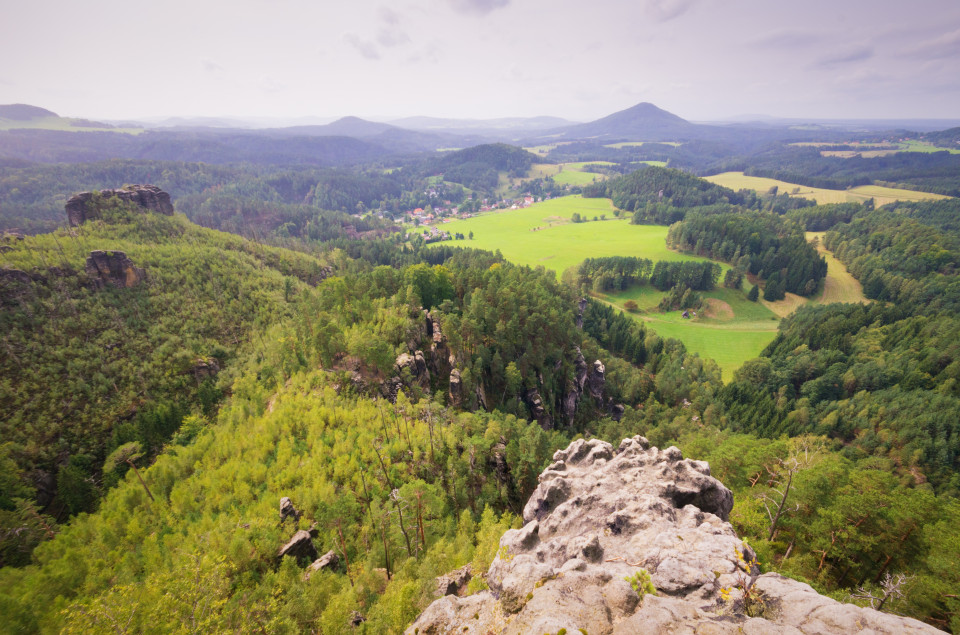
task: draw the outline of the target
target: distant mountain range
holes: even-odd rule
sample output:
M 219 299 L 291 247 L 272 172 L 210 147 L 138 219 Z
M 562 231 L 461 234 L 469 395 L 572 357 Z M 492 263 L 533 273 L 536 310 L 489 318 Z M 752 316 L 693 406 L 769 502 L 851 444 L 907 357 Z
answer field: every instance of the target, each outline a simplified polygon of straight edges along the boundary
M 318 118 L 304 118 L 306 125 L 264 127 L 270 120 L 253 121 L 227 118 L 171 118 L 150 122 L 123 122 L 121 129 L 107 123 L 62 117 L 49 110 L 24 104 L 0 105 L 0 159 L 8 161 L 92 161 L 113 158 L 181 160 L 220 163 L 240 162 L 324 165 L 345 165 L 378 157 L 407 155 L 444 149 L 466 148 L 495 141 L 528 147 L 560 141 L 604 145 L 627 141 L 694 141 L 736 144 L 742 150 L 754 151 L 769 143 L 787 141 L 843 141 L 858 133 L 909 135 L 907 128 L 859 122 L 810 122 L 800 125 L 798 120 L 771 120 L 717 124 L 693 123 L 646 102 L 590 122 L 576 123 L 554 117 L 508 118 L 482 120 L 417 117 L 378 122 L 351 116 L 320 124 Z M 914 122 L 913 131 L 932 129 Z

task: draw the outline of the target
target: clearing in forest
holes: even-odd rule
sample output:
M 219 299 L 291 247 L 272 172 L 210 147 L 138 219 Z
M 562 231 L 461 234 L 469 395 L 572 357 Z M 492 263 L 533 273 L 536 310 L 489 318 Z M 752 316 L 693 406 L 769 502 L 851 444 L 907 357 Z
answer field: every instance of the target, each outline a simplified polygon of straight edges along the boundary
M 746 361 L 757 357 L 774 338 L 779 321 L 778 317 L 762 304 L 751 302 L 745 298 L 750 286 L 747 282 L 743 291 L 723 288 L 703 293 L 706 306 L 688 319 L 682 317 L 683 312 L 678 310 L 663 312 L 657 311 L 657 305 L 666 294 L 649 285 L 636 286 L 616 294 L 597 294 L 598 298 L 622 310 L 627 300 L 634 300 L 640 309 L 634 313 L 626 312 L 633 318 L 644 322 L 648 328 L 664 338 L 671 337 L 682 341 L 691 353 L 698 353 L 701 357 L 714 359 L 721 368 L 723 381 L 731 381 L 734 372 Z

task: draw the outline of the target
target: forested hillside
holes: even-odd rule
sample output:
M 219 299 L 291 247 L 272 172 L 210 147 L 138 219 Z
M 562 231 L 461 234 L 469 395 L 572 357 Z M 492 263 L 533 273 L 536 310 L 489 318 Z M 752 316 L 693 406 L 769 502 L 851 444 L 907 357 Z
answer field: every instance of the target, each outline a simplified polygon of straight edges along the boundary
M 95 508 L 100 488 L 97 483 L 104 457 L 114 448 L 134 440 L 151 456 L 159 452 L 191 410 L 212 416 L 229 382 L 217 384 L 217 372 L 230 367 L 252 339 L 269 325 L 289 317 L 302 290 L 321 281 L 331 270 L 324 262 L 302 254 L 282 251 L 227 234 L 199 228 L 182 217 L 166 217 L 118 204 L 105 212 L 106 221 L 91 221 L 77 228 L 6 243 L 0 275 L 3 356 L 0 362 L 0 402 L 4 457 L 14 462 L 30 495 L 25 497 L 58 518 Z M 3 562 L 20 562 L 25 554 L 4 552 Z

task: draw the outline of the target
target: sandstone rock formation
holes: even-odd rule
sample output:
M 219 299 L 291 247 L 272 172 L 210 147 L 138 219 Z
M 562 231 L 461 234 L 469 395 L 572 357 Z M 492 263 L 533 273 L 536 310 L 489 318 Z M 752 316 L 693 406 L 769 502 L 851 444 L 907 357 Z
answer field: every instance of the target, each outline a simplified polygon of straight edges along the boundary
M 107 284 L 120 288 L 129 288 L 135 286 L 144 280 L 146 276 L 143 268 L 136 267 L 132 260 L 123 251 L 110 251 L 96 250 L 91 252 L 85 263 L 85 270 L 87 274 L 93 281 L 96 287 L 101 288 Z
M 288 542 L 279 549 L 278 553 L 278 557 L 282 557 L 287 556 L 296 558 L 297 560 L 304 559 L 314 561 L 318 558 L 318 554 L 312 540 L 313 536 L 308 530 L 298 530 Z
M 199 358 L 194 361 L 194 365 L 192 370 L 196 381 L 200 382 L 206 379 L 214 377 L 221 371 L 219 361 L 215 358 L 209 357 L 207 358 Z
M 463 403 L 462 381 L 460 371 L 457 369 L 453 369 L 450 374 L 449 379 L 449 386 L 448 390 L 450 403 L 451 406 L 457 408 L 462 407 Z
M 939 631 L 918 621 L 841 603 L 817 594 L 808 585 L 769 573 L 760 576 L 752 549 L 738 538 L 727 518 L 733 503 L 732 493 L 711 475 L 707 463 L 683 459 L 678 448 L 656 449 L 640 436 L 624 440 L 617 449 L 600 440 L 579 440 L 554 454 L 554 462 L 540 476 L 540 483 L 523 510 L 524 527 L 503 534 L 499 554 L 485 575 L 489 590 L 465 597 L 448 595 L 432 603 L 406 631 L 410 635 L 457 634 L 587 632 L 592 635 L 639 633 L 890 633 L 935 633 Z M 644 594 L 645 580 L 657 594 Z
M 296 522 L 301 517 L 301 512 L 297 510 L 289 497 L 282 497 L 280 500 L 280 504 L 279 508 L 280 512 L 280 521 L 282 525 L 285 522 L 287 518 L 292 518 Z
M 408 371 L 411 379 L 418 385 L 425 390 L 429 390 L 430 386 L 430 374 L 425 357 L 421 350 L 416 350 L 413 354 L 407 353 L 403 353 L 398 356 L 395 362 L 396 371 L 402 375 L 404 370 Z
M 101 208 L 101 202 L 116 197 L 123 201 L 132 203 L 145 210 L 167 215 L 172 215 L 174 211 L 169 194 L 154 185 L 129 185 L 119 189 L 108 189 L 97 192 L 81 192 L 68 199 L 65 208 L 70 226 L 78 226 L 88 220 L 100 218 Z
M 437 577 L 437 588 L 436 593 L 437 597 L 443 597 L 449 595 L 457 595 L 465 589 L 472 576 L 470 565 L 466 565 L 458 569 L 453 571 L 443 576 Z
M 335 551 L 330 550 L 307 567 L 307 569 L 304 574 L 304 580 L 309 580 L 313 574 L 324 569 L 336 569 L 339 565 L 339 557 Z

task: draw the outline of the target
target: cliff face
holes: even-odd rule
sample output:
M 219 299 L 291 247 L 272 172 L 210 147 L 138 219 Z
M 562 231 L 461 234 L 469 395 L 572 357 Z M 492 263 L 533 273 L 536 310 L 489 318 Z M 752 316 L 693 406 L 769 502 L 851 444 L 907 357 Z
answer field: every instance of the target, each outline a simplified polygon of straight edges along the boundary
M 100 211 L 97 207 L 97 200 L 105 200 L 115 197 L 123 201 L 133 203 L 145 210 L 167 215 L 172 215 L 174 211 L 169 194 L 154 185 L 131 185 L 120 189 L 113 189 L 101 190 L 98 197 L 92 192 L 81 192 L 68 199 L 65 208 L 70 226 L 78 226 L 87 220 L 95 219 L 100 217 Z
M 499 554 L 485 575 L 489 590 L 465 597 L 450 595 L 433 602 L 406 632 L 411 635 L 443 633 L 462 634 L 587 632 L 591 635 L 639 633 L 887 633 L 892 634 L 941 632 L 918 621 L 846 604 L 818 595 L 810 586 L 772 573 L 760 575 L 752 549 L 739 539 L 727 519 L 733 503 L 732 493 L 711 475 L 707 463 L 683 459 L 678 448 L 656 449 L 640 436 L 624 440 L 617 449 L 599 440 L 579 440 L 554 454 L 554 462 L 540 476 L 540 484 L 524 508 L 522 529 L 509 531 L 501 538 Z

